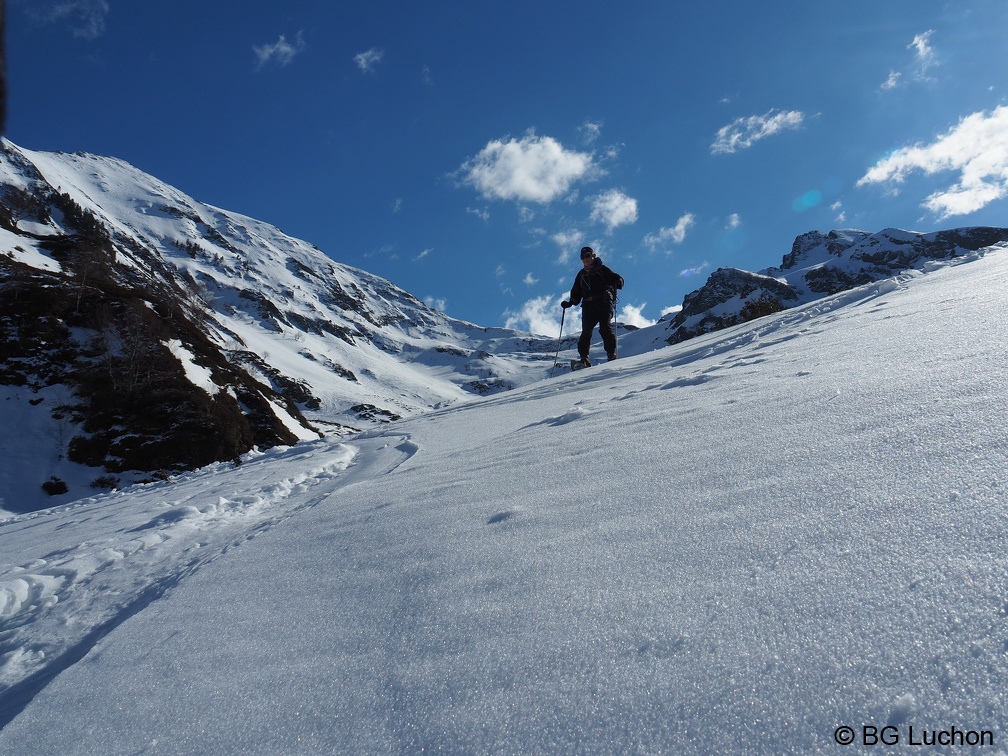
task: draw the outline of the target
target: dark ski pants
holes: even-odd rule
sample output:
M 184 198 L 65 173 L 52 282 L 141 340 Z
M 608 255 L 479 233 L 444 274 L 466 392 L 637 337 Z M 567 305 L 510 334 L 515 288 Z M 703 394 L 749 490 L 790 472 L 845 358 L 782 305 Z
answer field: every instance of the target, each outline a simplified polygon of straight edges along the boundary
M 598 326 L 605 350 L 607 355 L 614 355 L 616 350 L 616 336 L 612 329 L 612 321 L 614 314 L 613 304 L 605 300 L 582 303 L 582 332 L 578 342 L 578 350 L 581 358 L 587 358 L 594 329 Z

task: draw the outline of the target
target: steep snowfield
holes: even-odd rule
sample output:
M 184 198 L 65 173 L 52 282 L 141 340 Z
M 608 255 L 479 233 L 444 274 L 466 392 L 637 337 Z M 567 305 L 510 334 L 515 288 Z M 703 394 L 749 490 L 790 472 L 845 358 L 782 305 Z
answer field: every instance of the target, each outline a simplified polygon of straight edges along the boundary
M 836 750 L 835 737 L 867 743 L 874 727 L 904 744 L 956 729 L 995 741 L 984 753 L 1004 752 L 1008 731 L 1008 254 L 999 248 L 957 264 L 882 282 L 678 345 L 407 420 L 341 440 L 324 440 L 250 457 L 239 467 L 228 466 L 0 522 L 0 752 L 12 754 L 393 752 L 804 753 Z

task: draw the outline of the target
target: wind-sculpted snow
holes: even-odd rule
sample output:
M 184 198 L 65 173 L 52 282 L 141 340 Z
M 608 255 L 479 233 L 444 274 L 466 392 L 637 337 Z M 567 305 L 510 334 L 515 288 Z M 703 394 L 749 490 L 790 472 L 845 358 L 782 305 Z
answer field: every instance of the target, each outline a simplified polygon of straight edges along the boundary
M 0 525 L 0 545 L 13 613 L 0 628 L 9 665 L 76 622 L 81 633 L 69 657 L 40 659 L 6 710 L 11 720 L 0 732 L 0 752 L 17 754 L 121 752 L 212 753 L 828 753 L 850 734 L 859 746 L 884 729 L 902 741 L 956 729 L 994 739 L 993 754 L 1008 739 L 1008 332 L 1008 255 L 999 248 L 965 262 L 886 280 L 669 347 L 405 420 L 336 443 L 323 441 L 196 474 L 174 484 L 96 500 Z M 50 560 L 88 574 L 89 604 L 75 603 Z M 144 554 L 161 554 L 156 580 Z

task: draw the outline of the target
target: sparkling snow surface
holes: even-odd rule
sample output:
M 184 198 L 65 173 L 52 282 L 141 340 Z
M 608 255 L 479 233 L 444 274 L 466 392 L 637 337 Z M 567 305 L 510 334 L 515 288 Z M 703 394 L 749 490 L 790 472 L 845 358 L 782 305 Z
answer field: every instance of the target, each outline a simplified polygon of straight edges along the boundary
M 905 746 L 912 732 L 988 731 L 1003 751 L 1008 735 L 1008 251 L 994 250 L 958 264 L 859 289 L 708 336 L 411 419 L 338 442 L 323 439 L 178 478 L 0 522 L 0 752 L 7 754 L 417 752 L 528 753 L 833 753 L 838 726 L 850 726 L 860 745 L 867 727 L 890 727 Z

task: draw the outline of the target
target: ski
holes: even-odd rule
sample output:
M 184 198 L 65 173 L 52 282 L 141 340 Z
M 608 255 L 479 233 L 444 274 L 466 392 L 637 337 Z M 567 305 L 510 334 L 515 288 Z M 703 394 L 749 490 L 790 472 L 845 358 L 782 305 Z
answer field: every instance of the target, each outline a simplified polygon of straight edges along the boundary
M 586 364 L 580 360 L 571 360 L 570 365 L 571 370 L 574 371 L 580 370 L 590 366 L 590 363 Z

